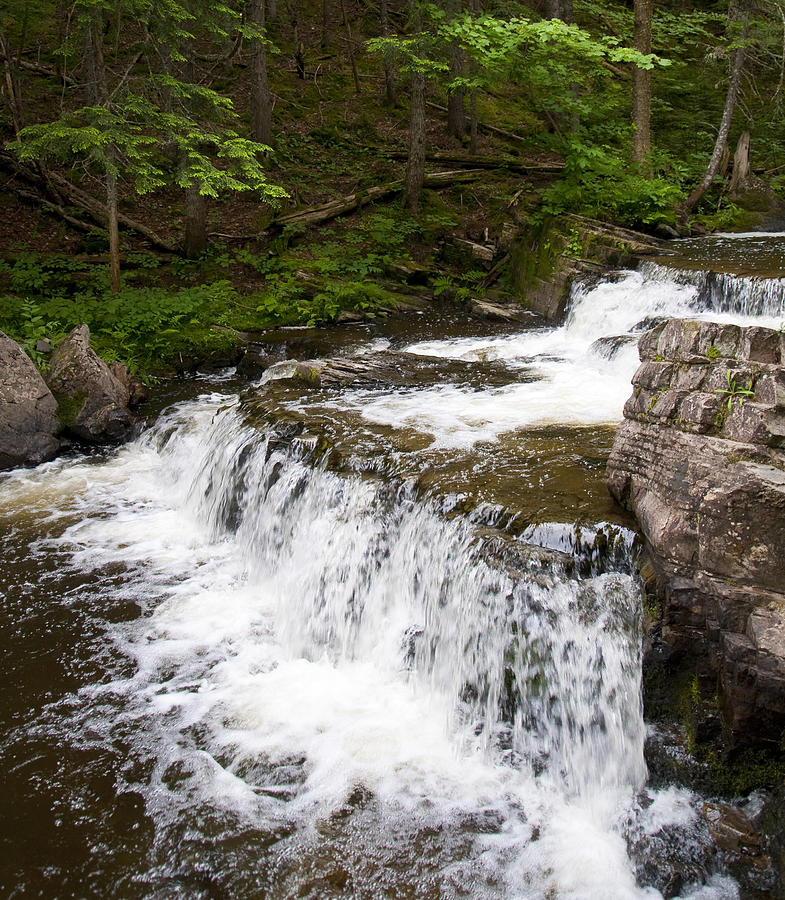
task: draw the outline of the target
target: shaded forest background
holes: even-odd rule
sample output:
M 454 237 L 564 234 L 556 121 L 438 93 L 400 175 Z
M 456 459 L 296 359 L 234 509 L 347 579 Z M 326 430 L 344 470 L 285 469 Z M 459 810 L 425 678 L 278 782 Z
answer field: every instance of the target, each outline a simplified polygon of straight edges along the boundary
M 7 0 L 0 16 L 0 206 L 0 328 L 21 342 L 41 367 L 47 365 L 40 339 L 56 341 L 81 321 L 89 323 L 97 351 L 144 373 L 164 372 L 231 354 L 239 334 L 279 324 L 312 324 L 384 314 L 423 294 L 460 304 L 506 282 L 505 264 L 488 266 L 517 235 L 535 241 L 552 219 L 573 213 L 669 237 L 711 229 L 751 227 L 776 215 L 785 192 L 785 8 L 772 0 L 708 3 L 593 0 L 547 0 L 535 6 L 499 0 L 445 0 L 440 4 L 390 0 L 225 0 L 79 0 L 75 2 Z M 566 229 L 571 255 L 582 256 L 578 232 Z

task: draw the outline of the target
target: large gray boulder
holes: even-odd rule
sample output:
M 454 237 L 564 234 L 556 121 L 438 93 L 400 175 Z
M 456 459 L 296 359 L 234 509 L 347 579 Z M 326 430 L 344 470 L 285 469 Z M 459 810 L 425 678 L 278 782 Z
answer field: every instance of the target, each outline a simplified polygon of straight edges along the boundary
M 613 496 L 635 514 L 643 533 L 656 579 L 661 608 L 660 637 L 675 664 L 686 659 L 716 695 L 731 744 L 778 747 L 785 729 L 785 377 L 783 336 L 769 329 L 672 319 L 640 338 L 641 360 L 608 463 L 608 483 Z
M 0 470 L 25 465 L 35 465 L 56 456 L 60 443 L 56 436 L 61 427 L 57 417 L 57 403 L 34 364 L 17 343 L 0 331 Z
M 115 443 L 126 439 L 130 434 L 134 420 L 128 408 L 129 390 L 111 371 L 108 366 L 90 347 L 90 333 L 87 324 L 82 324 L 73 330 L 52 354 L 48 384 L 58 402 L 60 419 L 70 434 L 79 440 L 93 444 Z

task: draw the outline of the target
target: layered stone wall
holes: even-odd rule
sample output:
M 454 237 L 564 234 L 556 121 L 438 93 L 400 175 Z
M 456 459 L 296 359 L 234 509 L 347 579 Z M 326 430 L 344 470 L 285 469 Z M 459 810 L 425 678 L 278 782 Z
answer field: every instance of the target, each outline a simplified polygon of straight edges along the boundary
M 617 500 L 635 513 L 645 537 L 661 602 L 661 639 L 675 654 L 701 664 L 704 672 L 714 676 L 726 731 L 734 745 L 780 745 L 785 733 L 785 366 L 785 335 L 770 329 L 674 319 L 643 335 L 639 343 L 641 361 L 608 464 L 609 487 Z

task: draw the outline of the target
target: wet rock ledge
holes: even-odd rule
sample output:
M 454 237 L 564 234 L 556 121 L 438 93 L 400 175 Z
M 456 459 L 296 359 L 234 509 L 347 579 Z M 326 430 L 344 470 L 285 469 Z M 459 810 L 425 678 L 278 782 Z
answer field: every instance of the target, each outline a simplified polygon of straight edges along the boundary
M 725 737 L 733 749 L 748 746 L 780 749 L 785 731 L 785 365 L 785 336 L 771 329 L 672 319 L 642 336 L 638 345 L 642 362 L 633 379 L 634 391 L 626 405 L 606 471 L 612 495 L 635 514 L 642 530 L 653 570 L 660 616 L 655 650 L 665 672 L 687 665 L 717 697 Z

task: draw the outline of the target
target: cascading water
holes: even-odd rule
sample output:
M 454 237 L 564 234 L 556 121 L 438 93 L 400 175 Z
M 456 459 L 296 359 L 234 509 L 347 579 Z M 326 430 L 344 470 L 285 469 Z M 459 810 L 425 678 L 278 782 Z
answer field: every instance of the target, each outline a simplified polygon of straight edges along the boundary
M 615 566 L 575 564 L 602 528 L 595 521 L 579 536 L 571 523 L 538 522 L 506 536 L 472 515 L 444 514 L 442 499 L 389 469 L 333 472 L 309 448 L 252 425 L 234 395 L 212 394 L 175 406 L 137 440 L 105 458 L 63 460 L 8 475 L 0 486 L 7 582 L 5 612 L 15 641 L 59 617 L 71 643 L 42 653 L 50 665 L 71 653 L 58 685 L 9 699 L 1 761 L 10 778 L 7 822 L 15 822 L 14 803 L 35 807 L 35 785 L 49 777 L 54 843 L 37 859 L 21 850 L 2 865 L 2 884 L 17 894 L 149 897 L 325 897 L 628 898 L 661 896 L 646 861 L 678 858 L 680 870 L 694 876 L 680 896 L 718 900 L 739 896 L 734 882 L 715 869 L 698 801 L 684 789 L 647 790 L 640 688 L 640 597 L 631 566 L 631 533 L 619 529 Z M 445 451 L 475 454 L 510 431 L 560 424 L 585 427 L 618 420 L 637 360 L 632 335 L 654 316 L 701 314 L 707 298 L 698 285 L 649 268 L 576 290 L 566 326 L 486 339 L 456 339 L 408 345 L 410 354 L 502 361 L 510 370 L 509 384 L 489 389 L 460 383 L 389 391 L 347 390 L 318 402 L 386 428 L 421 431 L 427 438 L 411 453 L 424 464 Z M 5 846 L 28 847 L 10 825 Z

